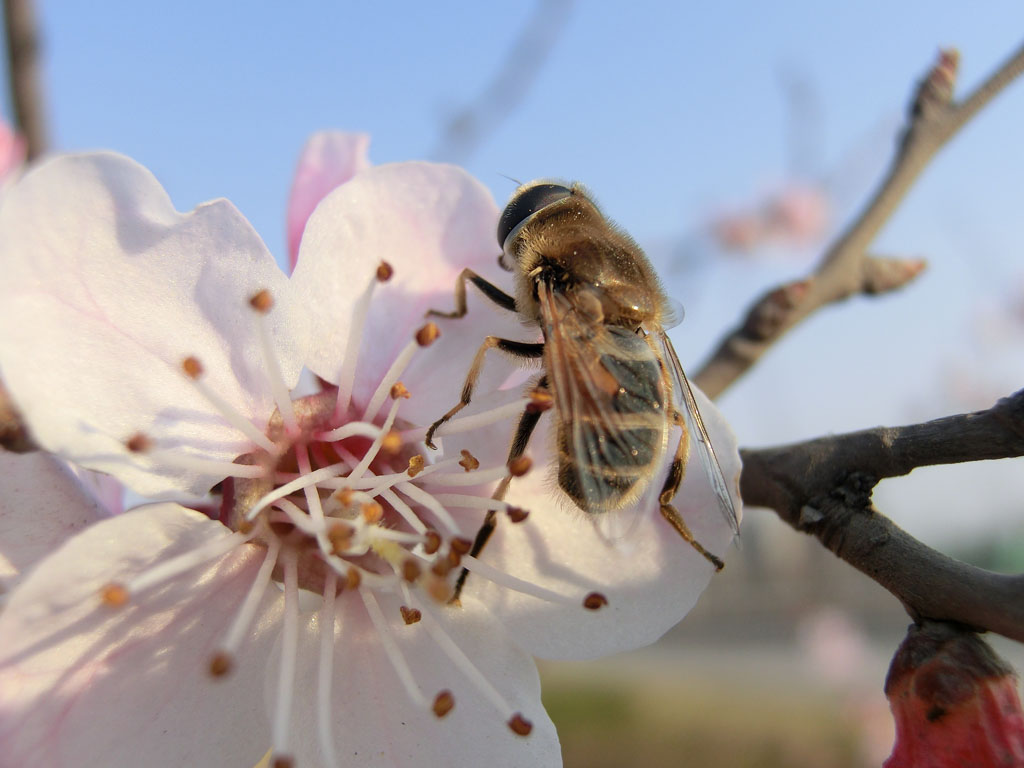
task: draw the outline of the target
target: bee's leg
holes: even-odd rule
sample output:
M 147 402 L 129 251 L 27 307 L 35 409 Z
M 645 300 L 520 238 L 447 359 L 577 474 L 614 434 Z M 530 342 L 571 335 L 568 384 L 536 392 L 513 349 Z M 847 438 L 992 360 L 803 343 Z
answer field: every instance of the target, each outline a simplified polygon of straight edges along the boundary
M 436 448 L 432 439 L 437 428 L 450 419 L 470 402 L 473 389 L 479 376 L 487 349 L 496 348 L 514 357 L 527 358 L 537 358 L 543 355 L 544 344 L 540 342 L 523 342 L 505 339 L 493 336 L 487 336 L 479 349 L 468 372 L 463 388 L 460 401 L 443 416 L 432 424 L 427 431 L 425 438 L 426 445 L 432 449 Z
M 680 412 L 674 411 L 673 416 L 674 423 L 682 428 L 682 433 L 668 477 L 659 496 L 660 512 L 668 522 L 693 548 L 714 565 L 716 572 L 724 567 L 723 561 L 705 548 L 701 543 L 696 540 L 679 513 L 671 504 L 684 479 L 689 451 L 689 436 L 685 420 Z
M 544 410 L 527 406 L 521 416 L 515 433 L 507 460 L 508 464 L 523 456 L 530 438 Z M 488 510 L 483 522 L 476 535 L 469 553 L 474 558 L 481 553 L 495 529 L 497 514 L 496 510 Z M 453 601 L 457 601 L 464 586 L 469 571 L 463 567 L 455 586 Z M 499 500 L 503 499 L 510 482 L 510 477 L 505 477 L 498 485 L 492 497 Z M 547 387 L 547 377 L 545 374 L 536 385 L 539 390 Z
M 457 278 L 455 292 L 455 301 L 456 309 L 450 313 L 432 309 L 427 312 L 427 316 L 438 316 L 450 318 L 461 318 L 467 313 L 466 282 L 470 281 L 479 288 L 484 295 L 498 306 L 513 312 L 516 311 L 515 298 L 467 268 L 462 270 Z

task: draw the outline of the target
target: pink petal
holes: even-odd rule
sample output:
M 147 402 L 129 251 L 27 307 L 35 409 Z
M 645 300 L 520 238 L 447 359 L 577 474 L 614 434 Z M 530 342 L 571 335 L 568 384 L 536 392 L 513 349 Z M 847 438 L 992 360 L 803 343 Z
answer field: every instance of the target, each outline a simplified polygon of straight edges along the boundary
M 379 641 L 359 596 L 348 592 L 340 598 L 332 688 L 333 735 L 340 764 L 369 761 L 390 766 L 482 766 L 508 768 L 519 766 L 561 766 L 560 749 L 556 732 L 540 701 L 540 682 L 532 658 L 510 642 L 498 623 L 478 601 L 467 600 L 461 608 L 434 606 L 430 608 L 448 634 L 513 708 L 534 724 L 528 737 L 514 735 L 505 723 L 505 718 L 452 663 L 426 630 L 425 621 L 406 626 L 399 615 L 400 600 L 379 595 L 381 608 L 390 620 L 391 632 L 428 702 L 441 690 L 451 690 L 456 707 L 441 720 L 427 708 L 414 705 L 404 690 Z M 304 663 L 296 688 L 300 692 L 293 715 L 297 765 L 318 765 L 316 701 L 319 629 L 310 623 L 299 654 Z
M 106 512 L 62 461 L 44 452 L 17 454 L 0 451 L 0 595 L 5 591 L 4 586 L 61 545 L 74 534 L 106 516 Z
M 292 283 L 312 312 L 314 343 L 308 365 L 317 375 L 336 383 L 344 359 L 352 354 L 347 333 L 356 321 L 355 306 L 383 260 L 394 268 L 393 278 L 376 288 L 362 337 L 353 399 L 365 404 L 398 353 L 428 319 L 434 319 L 442 332 L 439 340 L 416 356 L 401 378 L 413 395 L 402 407 L 402 417 L 415 423 L 430 423 L 455 404 L 474 355 L 487 334 L 529 339 L 537 334 L 521 327 L 516 314 L 498 309 L 474 288 L 469 287 L 469 314 L 459 319 L 425 318 L 428 309 L 453 310 L 456 278 L 465 267 L 511 291 L 511 277 L 496 266 L 500 249 L 496 241 L 497 209 L 487 189 L 458 167 L 423 163 L 403 163 L 369 168 L 330 194 L 312 214 L 304 236 Z M 486 364 L 479 392 L 487 393 L 508 376 L 510 365 L 501 353 L 491 353 L 494 359 Z
M 126 581 L 153 564 L 229 534 L 224 527 L 198 513 L 164 503 L 114 517 L 90 527 L 40 563 L 15 592 L 0 617 L 0 765 L 62 768 L 66 766 L 112 766 L 253 765 L 266 750 L 261 674 L 236 675 L 214 682 L 207 672 L 208 661 L 243 598 L 262 559 L 254 548 L 243 546 L 224 557 L 144 593 L 128 605 L 117 609 L 100 603 L 100 587 L 112 581 Z M 271 637 L 258 631 L 247 642 L 269 654 Z
M 576 508 L 556 486 L 553 476 L 537 470 L 513 481 L 506 500 L 531 511 L 527 521 L 513 526 L 504 518 L 481 557 L 485 562 L 508 573 L 565 595 L 584 595 L 593 590 L 605 595 L 610 603 L 596 612 L 569 608 L 499 587 L 471 573 L 466 591 L 484 602 L 506 622 L 515 640 L 531 653 L 542 658 L 587 659 L 651 644 L 681 619 L 693 606 L 713 576 L 713 567 L 667 524 L 658 510 L 655 493 L 648 494 L 644 510 L 612 513 L 596 520 Z M 727 559 L 733 531 L 718 508 L 710 485 L 696 455 L 696 446 L 691 442 L 691 462 L 674 504 L 697 539 L 716 554 Z M 735 438 L 715 407 L 699 391 L 694 392 L 737 506 L 740 463 Z M 537 465 L 554 474 L 548 447 L 554 444 L 549 418 L 542 418 L 529 450 Z M 655 477 L 655 492 L 665 482 L 667 463 Z M 602 540 L 598 526 L 619 536 Z
M 6 272 L 0 284 L 0 362 L 7 385 L 40 445 L 89 468 L 110 473 L 143 495 L 177 492 L 203 493 L 220 478 L 160 465 L 127 453 L 123 442 L 142 431 L 162 447 L 229 461 L 251 446 L 181 374 L 181 361 L 195 355 L 205 368 L 204 382 L 241 415 L 261 425 L 273 412 L 254 313 L 247 300 L 260 289 L 269 289 L 277 302 L 268 319 L 285 379 L 297 381 L 306 341 L 299 309 L 289 302 L 288 282 L 255 232 L 233 206 L 224 200 L 207 203 L 186 214 L 177 214 L 163 189 L 148 171 L 122 155 L 100 154 L 58 157 L 39 165 L 10 190 L 0 211 L 0 259 Z
M 355 174 L 369 167 L 368 150 L 370 139 L 367 134 L 322 131 L 312 135 L 302 150 L 292 187 L 288 205 L 287 222 L 288 245 L 290 266 L 294 269 L 298 256 L 299 245 L 308 219 L 318 204 L 330 191 L 351 179 Z
M 0 120 L 0 184 L 7 182 L 16 176 L 24 167 L 27 151 L 27 143 L 23 136 L 19 135 L 7 122 Z

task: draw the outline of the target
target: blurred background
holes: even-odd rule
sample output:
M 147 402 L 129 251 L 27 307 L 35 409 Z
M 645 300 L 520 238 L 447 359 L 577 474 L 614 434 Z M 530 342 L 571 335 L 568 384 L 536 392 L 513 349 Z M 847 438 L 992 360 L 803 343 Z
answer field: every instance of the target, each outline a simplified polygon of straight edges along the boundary
M 463 164 L 503 202 L 519 180 L 547 176 L 583 180 L 603 206 L 647 251 L 688 317 L 672 334 L 685 367 L 694 372 L 722 334 L 765 288 L 802 276 L 869 195 L 889 163 L 911 92 L 946 46 L 961 51 L 957 96 L 971 90 L 1024 40 L 1024 7 L 1018 3 L 866 2 L 841 8 L 815 2 L 719 4 L 532 0 L 516 3 L 216 3 L 60 2 L 37 3 L 44 122 L 53 150 L 114 149 L 136 158 L 158 176 L 181 211 L 213 197 L 231 198 L 284 261 L 286 203 L 297 154 L 312 131 L 334 129 L 369 132 L 373 163 L 429 158 Z M 893 738 L 882 686 L 886 666 L 909 620 L 892 597 L 763 510 L 748 509 L 742 541 L 693 614 L 653 648 L 596 663 L 544 665 L 545 699 L 559 728 L 567 766 L 676 766 L 878 766 Z M 1024 158 L 1024 84 L 1014 83 L 939 154 L 875 244 L 876 254 L 928 258 L 927 272 L 900 293 L 829 307 L 786 338 L 719 401 L 744 446 L 777 444 L 882 424 L 898 425 L 981 408 L 1024 385 L 1024 217 L 1020 213 Z M 878 507 L 920 539 L 953 555 L 996 570 L 1024 571 L 1024 473 L 1015 461 L 925 469 L 878 487 Z M 1024 661 L 1019 645 L 995 643 L 1012 662 Z

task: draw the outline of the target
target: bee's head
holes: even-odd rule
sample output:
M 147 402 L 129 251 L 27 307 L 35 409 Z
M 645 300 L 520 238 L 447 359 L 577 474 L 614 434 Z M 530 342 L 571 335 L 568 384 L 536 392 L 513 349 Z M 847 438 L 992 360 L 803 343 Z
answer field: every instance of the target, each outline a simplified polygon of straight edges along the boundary
M 533 214 L 553 203 L 571 196 L 573 192 L 572 188 L 559 183 L 543 181 L 536 181 L 522 186 L 516 191 L 501 215 L 497 230 L 497 241 L 504 251 L 498 262 L 508 270 L 511 266 L 505 259 L 505 247 L 512 237 Z

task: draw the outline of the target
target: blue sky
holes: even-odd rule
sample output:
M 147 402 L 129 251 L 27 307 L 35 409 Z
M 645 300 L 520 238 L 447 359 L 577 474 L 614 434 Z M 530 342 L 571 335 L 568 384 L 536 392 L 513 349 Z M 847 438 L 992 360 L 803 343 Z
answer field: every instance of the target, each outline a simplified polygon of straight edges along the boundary
M 972 6 L 949 2 L 826 4 L 604 2 L 581 0 L 572 8 L 556 46 L 522 102 L 465 163 L 503 201 L 513 187 L 500 173 L 524 179 L 552 176 L 584 180 L 610 214 L 654 254 L 704 224 L 711 213 L 755 198 L 791 174 L 787 107 L 778 73 L 795 73 L 812 87 L 820 106 L 818 173 L 847 177 L 839 214 L 851 216 L 888 161 L 893 132 L 915 82 L 931 64 L 939 46 L 956 45 L 962 54 L 959 93 L 975 84 L 1024 40 L 1024 5 L 1011 1 Z M 284 252 L 284 209 L 295 160 L 305 138 L 318 128 L 357 130 L 372 133 L 371 158 L 377 163 L 427 157 L 436 146 L 445 118 L 473 101 L 496 75 L 511 44 L 534 13 L 534 3 L 360 3 L 43 2 L 40 8 L 51 143 L 59 149 L 111 148 L 131 155 L 157 173 L 180 210 L 221 195 L 234 201 L 278 255 Z M 985 377 L 990 366 L 1007 392 L 1024 384 L 1021 341 L 980 354 L 967 325 L 980 309 L 998 304 L 1021 269 L 1024 85 L 1014 84 L 940 155 L 877 242 L 879 252 L 929 257 L 930 271 L 905 293 L 875 302 L 857 300 L 824 313 L 789 337 L 721 402 L 745 444 L 779 443 L 833 431 L 920 420 L 990 403 L 952 402 L 943 381 L 950 359 Z M 982 522 L 1005 527 L 1021 516 L 1020 462 L 932 473 L 880 490 L 889 512 L 919 535 L 936 540 L 976 530 Z M 710 253 L 702 269 L 667 274 L 668 289 L 687 306 L 687 322 L 674 333 L 684 364 L 693 369 L 721 331 L 763 287 L 802 274 L 809 262 L 790 259 L 737 260 Z M 993 489 L 978 503 L 978 485 Z

